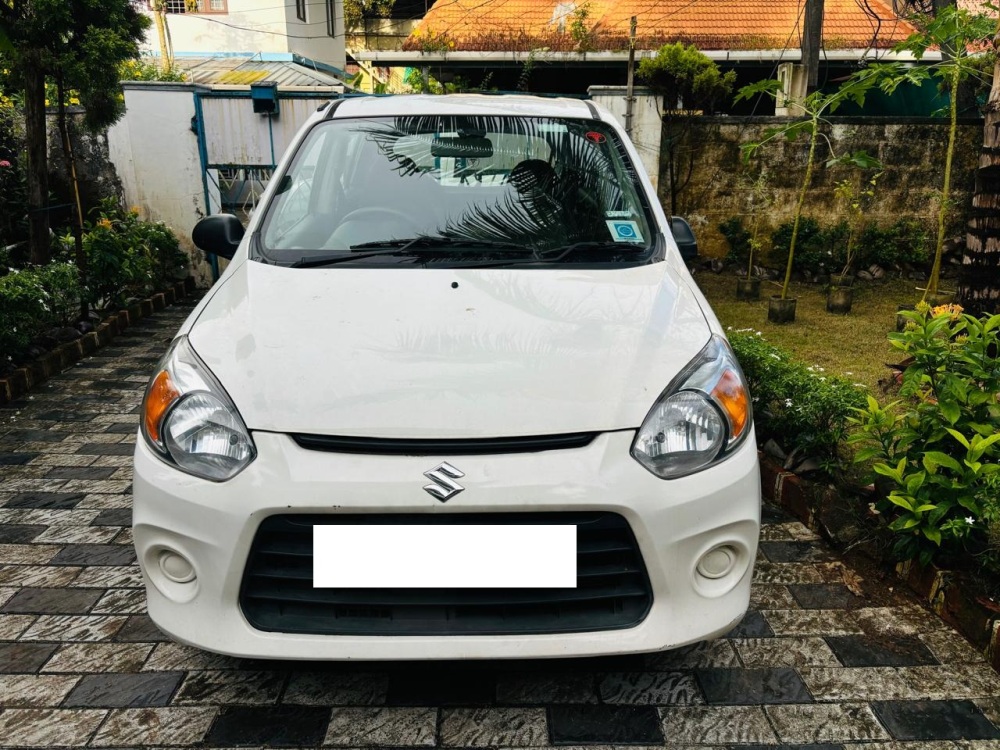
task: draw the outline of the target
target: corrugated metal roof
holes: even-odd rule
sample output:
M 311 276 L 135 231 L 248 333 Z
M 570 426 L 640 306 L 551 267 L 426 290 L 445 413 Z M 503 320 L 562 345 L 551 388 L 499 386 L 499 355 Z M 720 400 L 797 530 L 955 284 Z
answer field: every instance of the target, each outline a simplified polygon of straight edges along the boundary
M 203 85 L 246 86 L 262 80 L 275 81 L 280 88 L 307 87 L 343 87 L 344 82 L 328 72 L 308 67 L 306 63 L 290 61 L 262 61 L 258 59 L 243 57 L 179 57 L 174 59 L 175 67 L 184 71 L 187 81 Z

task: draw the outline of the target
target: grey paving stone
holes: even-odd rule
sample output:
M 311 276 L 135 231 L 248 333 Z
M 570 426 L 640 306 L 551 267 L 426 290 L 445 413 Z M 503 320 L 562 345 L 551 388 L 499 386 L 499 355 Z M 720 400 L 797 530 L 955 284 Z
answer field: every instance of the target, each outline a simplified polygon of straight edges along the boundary
M 111 542 L 117 532 L 117 529 L 105 527 L 51 526 L 34 540 L 39 543 L 72 544 L 100 544 Z
M 33 673 L 38 671 L 58 648 L 55 644 L 26 643 L 0 643 L 0 673 Z
M 53 672 L 59 673 L 138 672 L 154 646 L 150 644 L 100 643 L 63 644 L 41 670 L 46 673 Z
M 762 708 L 757 706 L 696 706 L 660 708 L 662 731 L 668 748 L 680 743 L 715 745 L 742 744 L 775 744 L 777 738 Z
M 158 745 L 189 746 L 201 743 L 218 713 L 218 708 L 194 707 L 189 708 L 169 707 L 165 708 L 129 708 L 112 710 L 107 719 L 91 742 L 91 746 L 153 746 Z
M 826 639 L 829 645 L 843 665 L 849 667 L 882 666 L 911 666 L 936 664 L 937 660 L 926 646 L 916 638 L 896 637 L 848 636 L 831 636 Z
M 350 708 L 335 708 L 331 711 L 329 724 L 322 744 L 330 746 L 353 747 L 380 746 L 435 746 L 436 742 L 438 711 L 434 708 L 402 707 L 354 707 Z
M 85 614 L 95 605 L 102 593 L 100 590 L 77 588 L 22 588 L 0 608 L 0 612 L 11 613 L 50 614 Z
M 853 613 L 864 633 L 877 636 L 894 636 L 915 637 L 936 630 L 947 629 L 947 625 L 938 617 L 919 607 L 913 605 L 904 607 L 883 607 L 858 609 Z
M 277 702 L 286 678 L 285 673 L 268 671 L 205 671 L 189 673 L 174 701 L 175 705 L 196 704 L 273 704 Z
M 689 672 L 644 672 L 640 673 L 612 673 L 605 676 L 599 683 L 599 694 L 603 702 L 609 704 L 654 705 L 697 705 L 705 702 L 694 675 Z
M 455 747 L 512 747 L 523 748 L 549 745 L 545 711 L 541 708 L 494 708 L 462 708 L 442 709 L 440 727 L 440 745 Z
M 145 592 L 141 589 L 112 589 L 107 591 L 92 609 L 93 614 L 142 614 L 146 612 L 146 599 Z
M 207 652 L 174 642 L 165 642 L 157 645 L 154 651 L 145 664 L 144 671 L 203 670 L 233 670 L 240 669 L 242 665 L 241 660 L 231 657 Z
M 66 586 L 74 582 L 80 572 L 80 567 L 25 566 L 11 565 L 0 565 L 0 585 L 11 584 L 16 584 L 27 587 L 53 587 Z
M 125 617 L 111 616 L 103 616 L 41 615 L 21 637 L 22 640 L 83 642 L 100 641 L 110 639 L 125 622 Z
M 282 704 L 341 706 L 383 705 L 385 701 L 388 684 L 388 675 L 384 673 L 346 672 L 329 671 L 325 672 L 296 672 L 291 675 L 282 698 Z
M 36 616 L 30 615 L 8 615 L 0 614 L 0 640 L 14 640 L 27 630 L 30 625 L 34 622 Z
M 0 713 L 0 737 L 15 737 L 19 747 L 83 747 L 97 729 L 106 716 L 106 712 L 98 710 L 30 709 L 20 709 L 10 708 Z
M 793 667 L 797 668 L 809 666 L 838 667 L 840 663 L 824 639 L 817 637 L 784 637 L 774 638 L 735 639 L 734 644 L 744 665 L 748 667 Z
M 166 706 L 184 676 L 180 673 L 144 673 L 140 674 L 118 673 L 85 675 L 67 697 L 63 705 L 67 707 L 91 707 L 114 708 L 157 706 Z
M 801 606 L 806 609 L 845 609 L 858 607 L 864 600 L 860 597 L 856 596 L 843 584 L 835 583 L 831 584 L 795 584 L 788 587 L 792 595 Z
M 701 667 L 739 667 L 739 659 L 731 641 L 726 639 L 717 639 L 710 641 L 703 641 L 683 648 L 646 655 L 646 665 L 648 670 L 667 671 L 691 669 Z
M 77 448 L 76 453 L 84 455 L 116 455 L 121 456 L 132 455 L 134 451 L 134 445 L 129 444 L 113 443 L 92 442 L 83 444 Z
M 0 674 L 0 706 L 11 708 L 57 707 L 80 679 L 79 675 Z
M 78 577 L 74 582 L 75 586 L 81 587 L 116 588 L 143 588 L 144 584 L 139 566 L 88 566 L 83 568 Z
M 894 738 L 901 740 L 981 740 L 1000 739 L 1000 731 L 983 714 L 982 710 L 971 701 L 965 700 L 947 701 L 877 701 L 870 704 L 877 716 Z
M 950 630 L 933 630 L 929 632 L 919 634 L 920 640 L 925 643 L 936 659 L 942 664 L 963 663 L 982 663 L 983 655 L 979 653 L 963 638 L 958 636 L 954 631 Z
M 51 564 L 62 565 L 111 566 L 130 565 L 137 560 L 133 549 L 112 545 L 79 544 L 67 546 L 60 551 L 51 559 Z
M 767 561 L 758 560 L 754 568 L 753 579 L 754 583 L 785 584 L 817 584 L 826 582 L 823 574 L 816 564 L 808 563 L 774 563 Z
M 761 612 L 752 610 L 748 610 L 742 621 L 732 630 L 726 636 L 727 639 L 754 637 L 770 637 L 774 635 L 774 632 Z
M 890 667 L 871 667 L 869 668 L 804 668 L 800 670 L 800 675 L 814 698 L 819 701 L 866 701 L 882 699 L 914 699 L 920 697 L 919 692 L 899 669 Z
M 768 609 L 797 609 L 801 607 L 791 594 L 787 586 L 780 584 L 755 584 L 751 590 L 750 608 L 755 610 Z
M 62 479 L 72 479 L 103 480 L 108 479 L 114 473 L 114 469 L 103 467 L 62 467 L 58 466 L 50 469 L 45 475 L 47 478 Z
M 26 464 L 38 455 L 34 453 L 15 453 L 0 451 L 0 466 L 21 465 Z
M 828 561 L 834 559 L 833 555 L 825 544 L 817 540 L 811 541 L 765 541 L 760 542 L 759 548 L 768 561 L 775 563 L 805 562 Z
M 47 563 L 60 552 L 60 547 L 53 545 L 31 544 L 0 544 L 0 564 L 29 565 L 42 565 Z
M 800 705 L 768 706 L 764 708 L 782 742 L 804 744 L 827 742 L 850 742 L 892 739 L 866 704 L 813 704 Z
M 597 678 L 596 674 L 585 672 L 553 672 L 506 673 L 498 677 L 496 685 L 496 699 L 499 704 L 535 706 L 557 704 L 593 704 L 599 702 L 596 688 Z

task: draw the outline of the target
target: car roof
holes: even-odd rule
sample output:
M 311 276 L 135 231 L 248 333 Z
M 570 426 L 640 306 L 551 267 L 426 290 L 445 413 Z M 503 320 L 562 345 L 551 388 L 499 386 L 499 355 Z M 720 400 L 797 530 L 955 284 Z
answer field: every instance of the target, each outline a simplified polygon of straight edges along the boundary
M 335 109 L 333 118 L 417 115 L 475 115 L 496 116 L 509 115 L 582 118 L 593 119 L 599 111 L 593 105 L 580 99 L 510 95 L 456 94 L 452 95 L 403 95 L 346 97 Z

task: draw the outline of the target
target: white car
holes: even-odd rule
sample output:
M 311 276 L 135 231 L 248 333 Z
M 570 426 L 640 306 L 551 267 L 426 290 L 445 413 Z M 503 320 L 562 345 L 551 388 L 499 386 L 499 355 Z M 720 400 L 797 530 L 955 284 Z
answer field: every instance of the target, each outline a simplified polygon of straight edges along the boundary
M 231 215 L 205 217 L 193 232 L 198 246 L 233 260 L 182 327 L 147 386 L 135 455 L 134 540 L 147 587 L 149 616 L 170 637 L 206 650 L 238 656 L 291 659 L 425 659 L 561 657 L 659 651 L 724 634 L 747 610 L 760 521 L 760 484 L 750 400 L 741 370 L 714 315 L 679 257 L 666 217 L 628 137 L 610 114 L 589 101 L 505 96 L 403 96 L 342 98 L 321 108 L 296 136 L 246 229 Z

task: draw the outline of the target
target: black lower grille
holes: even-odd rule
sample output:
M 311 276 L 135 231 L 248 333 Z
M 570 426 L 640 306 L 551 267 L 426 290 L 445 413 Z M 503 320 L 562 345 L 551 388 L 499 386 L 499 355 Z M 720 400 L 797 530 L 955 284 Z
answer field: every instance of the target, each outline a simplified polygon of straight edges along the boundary
M 255 537 L 244 574 L 240 597 L 241 609 L 253 628 L 273 632 L 340 635 L 467 635 L 565 633 L 630 628 L 643 620 L 652 605 L 652 592 L 639 549 L 628 523 L 619 515 L 606 512 L 567 513 L 278 515 L 264 519 Z M 573 524 L 577 526 L 577 587 L 566 589 L 339 589 L 312 587 L 312 527 L 318 524 Z

